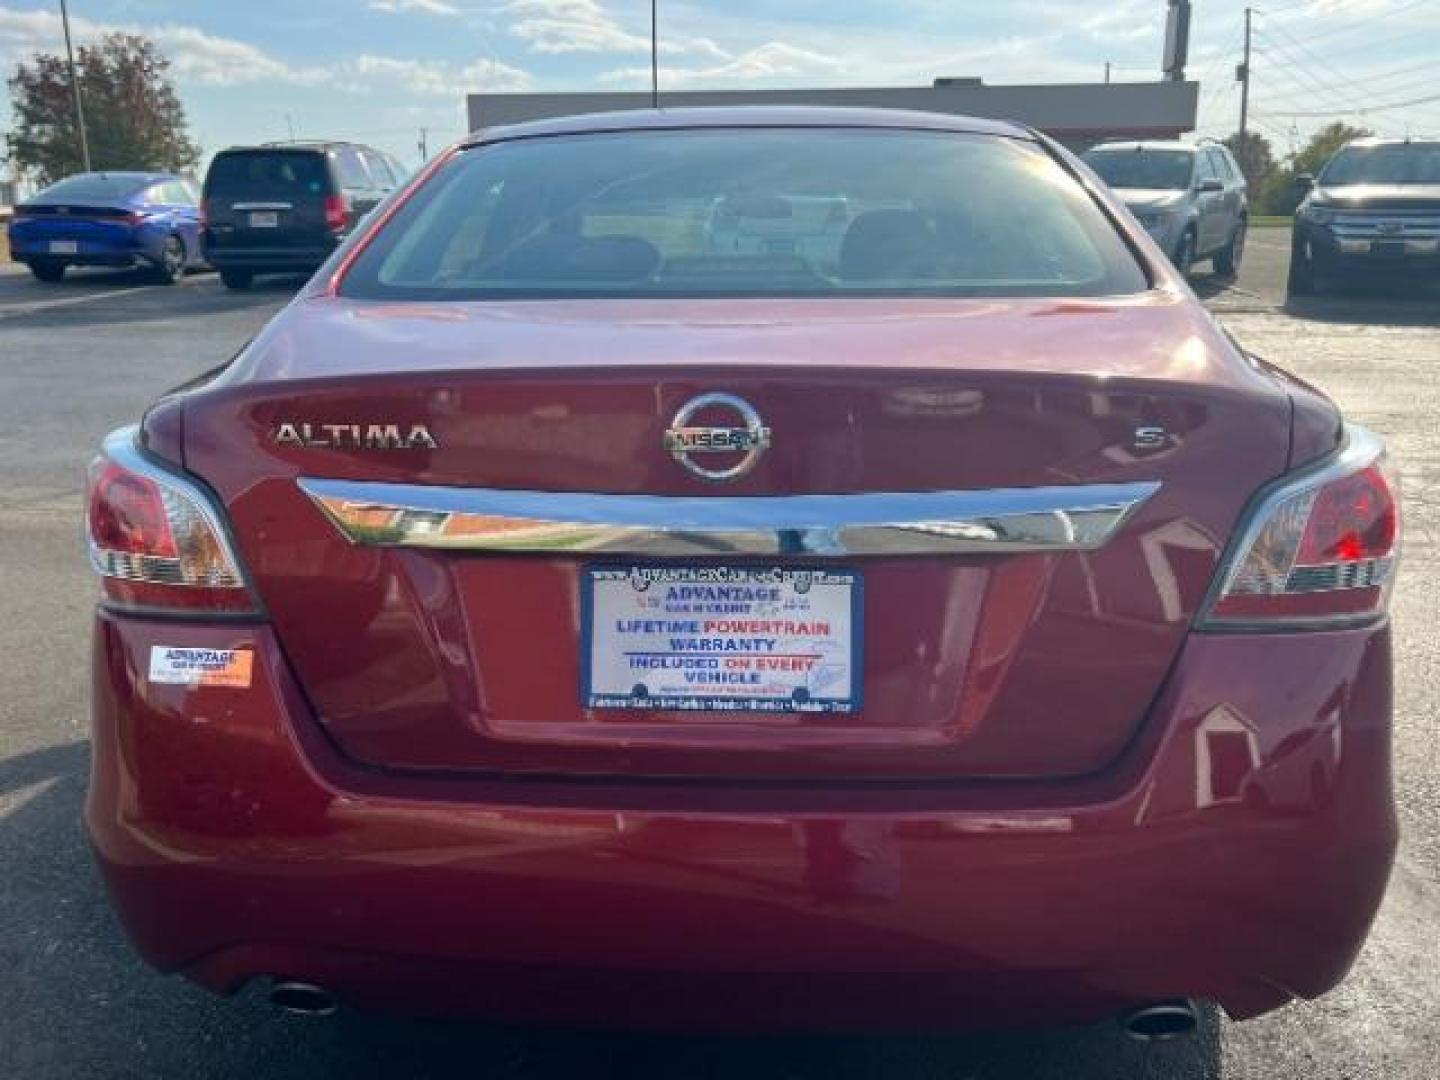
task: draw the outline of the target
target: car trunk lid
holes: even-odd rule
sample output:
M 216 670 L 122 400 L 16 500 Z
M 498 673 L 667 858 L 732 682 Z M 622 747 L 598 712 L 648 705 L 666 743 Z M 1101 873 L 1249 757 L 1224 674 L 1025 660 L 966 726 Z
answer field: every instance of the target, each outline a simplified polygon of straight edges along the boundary
M 367 304 L 329 299 L 302 302 L 273 325 L 223 378 L 186 404 L 186 464 L 219 492 L 274 625 L 327 731 L 353 758 L 381 768 L 490 773 L 782 780 L 1068 776 L 1103 768 L 1134 738 L 1186 632 L 1249 493 L 1286 468 L 1289 401 L 1272 379 L 1236 355 L 1205 316 L 1177 298 L 1158 295 L 1136 301 L 592 302 L 529 304 Z M 536 495 L 552 508 L 601 496 L 704 515 L 739 501 L 827 496 L 848 515 L 878 493 L 920 498 L 1053 489 L 1082 500 L 1098 488 L 1142 486 L 1147 496 L 1094 548 L 852 551 L 811 544 L 650 556 L 644 547 L 558 549 L 529 542 L 474 551 L 466 524 L 435 543 L 406 543 L 383 506 L 348 537 L 302 481 L 368 490 Z M 581 697 L 597 619 L 592 571 L 753 569 L 853 575 L 851 622 L 835 634 L 852 642 L 857 707 L 845 712 L 600 707 Z M 664 432 L 687 401 L 720 390 L 751 403 L 773 438 L 751 472 L 722 486 L 693 477 L 664 447 Z

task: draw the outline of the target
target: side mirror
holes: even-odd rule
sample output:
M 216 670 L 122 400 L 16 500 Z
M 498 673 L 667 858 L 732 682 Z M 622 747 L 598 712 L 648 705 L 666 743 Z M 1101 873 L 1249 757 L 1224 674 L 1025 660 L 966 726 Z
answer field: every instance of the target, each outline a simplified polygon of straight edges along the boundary
M 1200 194 L 1213 193 L 1218 193 L 1224 191 L 1224 185 L 1219 179 L 1211 178 L 1199 180 L 1196 186 L 1196 192 Z
M 1310 192 L 1315 187 L 1315 178 L 1312 174 L 1306 173 L 1295 175 L 1293 182 L 1294 189 L 1303 194 Z

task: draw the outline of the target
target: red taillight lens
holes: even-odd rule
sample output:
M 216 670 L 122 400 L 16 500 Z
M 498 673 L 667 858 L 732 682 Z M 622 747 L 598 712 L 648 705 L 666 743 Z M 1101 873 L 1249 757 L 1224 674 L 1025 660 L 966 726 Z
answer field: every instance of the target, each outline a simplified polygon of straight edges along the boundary
M 324 199 L 324 210 L 326 227 L 332 231 L 344 231 L 350 225 L 350 213 L 348 203 L 342 195 L 329 195 Z
M 208 227 L 210 216 L 210 199 L 201 199 L 199 206 L 199 226 L 202 230 Z
M 1335 461 L 1270 493 L 1254 511 L 1238 546 L 1222 570 L 1222 584 L 1202 625 L 1249 623 L 1310 626 L 1358 621 L 1383 614 L 1394 577 L 1400 538 L 1398 499 L 1377 438 L 1353 426 L 1347 432 L 1347 447 Z
M 105 598 L 119 606 L 152 610 L 174 609 L 187 611 L 254 612 L 257 607 L 216 513 L 201 490 L 185 478 L 174 475 L 141 457 L 130 443 L 132 432 L 107 439 L 105 453 L 92 464 L 87 507 L 88 542 L 91 564 L 101 578 Z
M 96 464 L 96 474 L 92 477 L 89 504 L 89 526 L 91 541 L 108 552 L 176 558 L 177 550 L 160 490 L 154 482 L 142 476 L 126 471 L 111 461 L 100 459 Z
M 1317 491 L 1297 557 L 1298 564 L 1304 566 L 1354 562 L 1388 555 L 1394 547 L 1398 530 L 1397 507 L 1390 485 L 1378 466 L 1371 467 L 1331 483 Z

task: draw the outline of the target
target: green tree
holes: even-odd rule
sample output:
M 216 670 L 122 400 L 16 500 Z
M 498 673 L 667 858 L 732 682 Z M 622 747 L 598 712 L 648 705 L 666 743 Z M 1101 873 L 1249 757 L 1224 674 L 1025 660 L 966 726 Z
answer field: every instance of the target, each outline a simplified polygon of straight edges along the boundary
M 112 32 L 93 46 L 81 46 L 76 59 L 93 169 L 176 171 L 192 170 L 199 161 L 200 148 L 189 139 L 183 106 L 167 74 L 170 64 L 153 43 L 140 36 Z M 50 183 L 83 168 L 67 64 L 63 57 L 38 53 L 27 63 L 22 61 L 9 81 L 14 117 L 13 129 L 5 137 L 8 158 L 20 169 L 34 172 L 41 183 Z
M 1275 215 L 1289 215 L 1293 213 L 1303 194 L 1294 183 L 1299 174 L 1317 174 L 1334 154 L 1349 141 L 1369 135 L 1370 131 L 1336 121 L 1317 131 L 1305 146 L 1271 174 L 1261 190 L 1260 201 L 1264 213 Z
M 1276 162 L 1271 144 L 1267 138 L 1254 131 L 1247 131 L 1242 140 L 1241 133 L 1237 131 L 1223 141 L 1235 158 L 1245 177 L 1252 200 L 1257 197 L 1267 180 L 1276 168 Z

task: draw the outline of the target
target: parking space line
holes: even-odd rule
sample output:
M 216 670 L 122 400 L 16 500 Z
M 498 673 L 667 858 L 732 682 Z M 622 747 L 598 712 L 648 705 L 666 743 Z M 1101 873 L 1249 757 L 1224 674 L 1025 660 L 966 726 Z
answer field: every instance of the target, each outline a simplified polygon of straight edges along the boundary
M 140 292 L 150 291 L 158 286 L 146 285 L 51 300 L 0 307 L 0 319 L 21 316 L 39 312 L 117 297 Z

